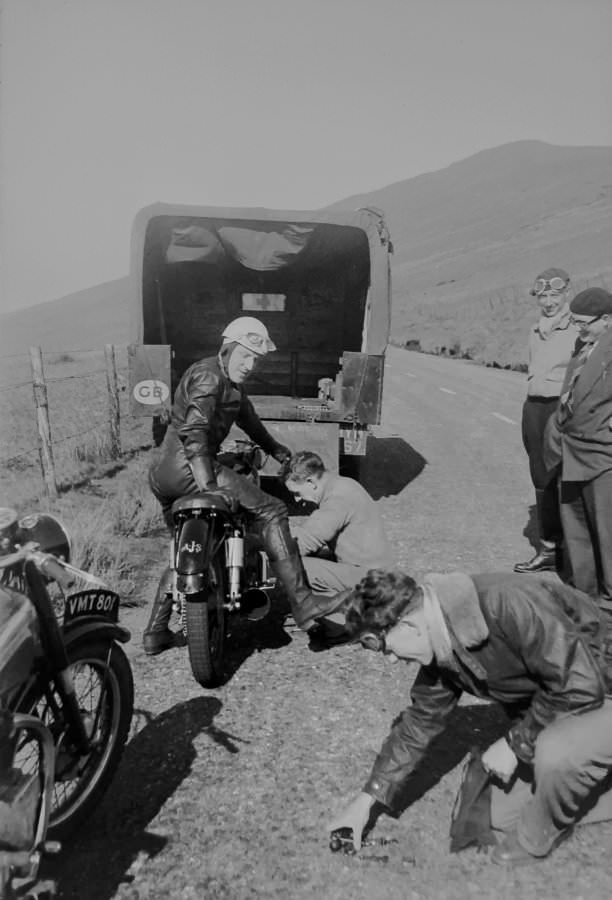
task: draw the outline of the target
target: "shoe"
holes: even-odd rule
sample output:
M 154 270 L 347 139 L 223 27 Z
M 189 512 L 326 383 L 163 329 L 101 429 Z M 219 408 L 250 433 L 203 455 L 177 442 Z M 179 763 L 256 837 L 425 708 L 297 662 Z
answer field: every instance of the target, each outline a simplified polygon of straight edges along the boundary
M 517 563 L 514 567 L 514 572 L 519 573 L 536 573 L 546 571 L 556 571 L 557 567 L 556 560 L 557 556 L 555 548 L 540 550 L 533 558 L 528 561 Z
M 321 652 L 348 643 L 351 639 L 349 634 L 344 628 L 337 626 L 333 629 L 323 622 L 316 622 L 307 632 L 309 640 L 309 649 L 313 652 Z
M 525 849 L 518 839 L 518 835 L 516 830 L 507 833 L 501 842 L 493 850 L 491 856 L 491 860 L 494 864 L 517 867 L 534 863 L 541 861 L 546 858 L 565 840 L 571 835 L 573 829 L 569 828 L 559 834 L 546 854 L 536 856 Z
M 174 634 L 170 629 L 166 629 L 143 633 L 143 647 L 146 655 L 150 656 L 157 655 L 174 646 L 175 646 L 175 638 Z

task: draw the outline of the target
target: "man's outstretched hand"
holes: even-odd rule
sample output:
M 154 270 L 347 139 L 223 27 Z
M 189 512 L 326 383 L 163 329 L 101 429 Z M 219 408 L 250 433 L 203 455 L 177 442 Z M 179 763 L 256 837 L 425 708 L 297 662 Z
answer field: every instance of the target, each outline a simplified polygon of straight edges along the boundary
M 365 792 L 360 792 L 344 809 L 344 810 L 332 819 L 328 826 L 328 831 L 333 832 L 342 828 L 351 828 L 353 835 L 353 843 L 356 850 L 361 849 L 363 831 L 368 821 L 371 809 L 376 800 L 373 797 Z

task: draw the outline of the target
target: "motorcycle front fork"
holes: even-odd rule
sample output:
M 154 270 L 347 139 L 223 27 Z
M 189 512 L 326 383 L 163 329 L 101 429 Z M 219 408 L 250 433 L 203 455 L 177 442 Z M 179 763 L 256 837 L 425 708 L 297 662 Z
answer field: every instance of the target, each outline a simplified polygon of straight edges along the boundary
M 235 529 L 232 536 L 228 537 L 225 542 L 225 560 L 228 577 L 228 597 L 229 601 L 232 606 L 239 602 L 242 592 L 242 574 L 244 567 L 245 548 L 244 547 L 244 538 L 239 530 Z

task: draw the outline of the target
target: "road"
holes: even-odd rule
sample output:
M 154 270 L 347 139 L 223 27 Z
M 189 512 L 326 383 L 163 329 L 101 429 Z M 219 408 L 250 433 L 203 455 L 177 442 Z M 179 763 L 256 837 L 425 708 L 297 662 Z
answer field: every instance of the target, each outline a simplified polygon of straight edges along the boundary
M 381 437 L 397 436 L 427 461 L 423 470 L 401 493 L 402 500 L 408 503 L 414 514 L 404 525 L 404 537 L 399 550 L 399 561 L 411 565 L 411 550 L 417 545 L 416 568 L 446 569 L 463 567 L 467 570 L 505 568 L 531 551 L 524 532 L 533 534 L 529 512 L 533 499 L 526 458 L 521 439 L 521 409 L 526 390 L 525 374 L 481 367 L 468 361 L 449 359 L 390 348 L 385 373 L 383 420 L 379 433 Z
M 475 739 L 486 747 L 504 727 L 493 706 L 462 705 L 449 728 L 450 738 L 435 745 L 407 792 L 402 816 L 381 816 L 374 834 L 398 839 L 371 862 L 332 855 L 327 848 L 327 821 L 343 802 L 360 788 L 392 720 L 407 705 L 415 666 L 391 665 L 387 658 L 352 645 L 312 654 L 303 633 L 285 628 L 279 615 L 256 626 L 233 628 L 227 678 L 219 689 L 204 692 L 191 678 L 185 651 L 178 648 L 148 659 L 140 647 L 147 610 L 128 610 L 123 619 L 134 635 L 128 649 L 137 687 L 134 732 L 114 782 L 95 816 L 54 866 L 64 900 L 313 900 L 354 900 L 365 896 L 385 900 L 462 900 L 469 898 L 604 898 L 603 846 L 612 839 L 612 826 L 580 830 L 580 843 L 568 841 L 552 861 L 506 875 L 473 850 L 454 856 L 447 854 L 449 818 L 460 775 L 460 762 Z M 531 551 L 525 532 L 532 494 L 518 426 L 526 379 L 522 375 L 391 348 L 386 373 L 383 422 L 369 443 L 364 478 L 380 505 L 398 563 L 408 572 L 508 569 Z M 147 539 L 152 563 L 143 563 L 142 601 L 151 597 L 166 554 L 164 535 Z

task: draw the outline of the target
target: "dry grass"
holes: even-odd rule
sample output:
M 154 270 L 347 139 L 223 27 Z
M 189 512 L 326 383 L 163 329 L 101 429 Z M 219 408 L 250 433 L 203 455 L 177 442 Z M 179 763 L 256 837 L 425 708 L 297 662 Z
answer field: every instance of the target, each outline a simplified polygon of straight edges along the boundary
M 71 491 L 51 502 L 44 495 L 17 509 L 21 513 L 37 510 L 50 512 L 60 518 L 72 538 L 72 564 L 95 575 L 120 594 L 125 605 L 136 604 L 135 593 L 138 571 L 142 563 L 142 553 L 137 542 L 164 527 L 158 503 L 148 488 L 146 473 L 148 461 L 145 457 L 135 457 L 117 471 L 112 478 L 90 482 L 84 489 Z
M 48 411 L 56 480 L 61 490 L 97 474 L 100 466 L 111 461 L 110 444 L 109 403 L 103 350 L 44 354 L 44 369 L 47 382 Z M 13 505 L 32 502 L 43 487 L 39 461 L 37 419 L 32 387 L 32 377 L 27 356 L 0 360 L 0 418 L 4 424 L 0 434 L 0 476 L 3 496 Z M 136 420 L 129 413 L 127 394 L 127 357 L 124 348 L 118 348 L 117 361 L 121 413 L 120 428 L 122 449 L 131 451 L 151 442 L 150 419 Z

